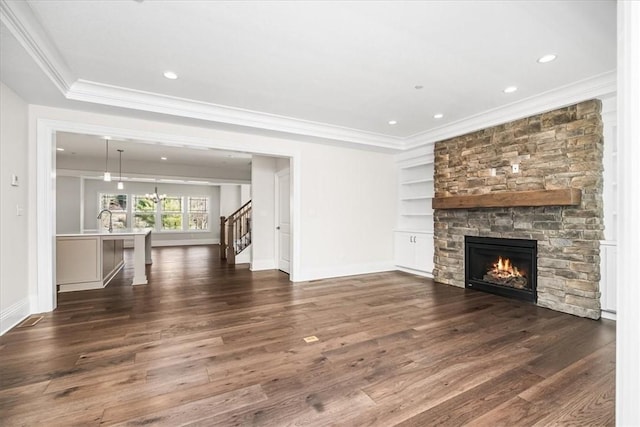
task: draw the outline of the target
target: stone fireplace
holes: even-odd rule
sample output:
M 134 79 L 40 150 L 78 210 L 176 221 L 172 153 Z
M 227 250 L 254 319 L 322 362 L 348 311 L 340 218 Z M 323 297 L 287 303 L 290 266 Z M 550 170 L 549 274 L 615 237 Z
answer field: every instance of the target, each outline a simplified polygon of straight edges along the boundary
M 590 100 L 564 108 L 508 123 L 436 143 L 434 169 L 435 187 L 434 210 L 434 279 L 438 282 L 461 287 L 465 286 L 465 237 L 470 236 L 534 241 L 537 249 L 535 301 L 538 305 L 560 311 L 596 319 L 600 317 L 599 286 L 600 242 L 603 238 L 602 179 L 603 139 L 599 100 Z M 512 166 L 517 164 L 520 171 L 514 172 Z

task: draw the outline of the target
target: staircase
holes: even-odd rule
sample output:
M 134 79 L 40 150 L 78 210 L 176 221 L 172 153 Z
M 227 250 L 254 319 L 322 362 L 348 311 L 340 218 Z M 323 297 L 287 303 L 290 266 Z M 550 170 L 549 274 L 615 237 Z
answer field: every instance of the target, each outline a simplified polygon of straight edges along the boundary
M 251 200 L 250 200 L 233 213 L 227 217 L 220 216 L 220 256 L 222 260 L 227 260 L 227 264 L 235 264 L 237 255 L 251 245 L 251 221 L 252 209 Z

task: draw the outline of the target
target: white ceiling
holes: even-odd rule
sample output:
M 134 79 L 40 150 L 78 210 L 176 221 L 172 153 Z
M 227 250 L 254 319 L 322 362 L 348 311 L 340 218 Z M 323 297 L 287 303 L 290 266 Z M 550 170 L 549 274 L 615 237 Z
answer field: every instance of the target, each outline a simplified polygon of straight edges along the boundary
M 251 175 L 251 154 L 247 153 L 205 148 L 197 149 L 180 145 L 130 139 L 114 139 L 109 136 L 108 147 L 108 161 L 106 161 L 107 149 L 106 136 L 89 135 L 64 132 L 56 132 L 56 161 L 58 175 L 75 176 L 97 179 L 101 178 L 105 168 L 112 173 L 114 177 L 119 175 L 120 167 L 120 154 L 118 150 L 122 150 L 122 176 L 127 180 L 172 180 L 179 183 L 205 182 L 211 184 L 249 182 Z
M 129 139 L 125 140 L 119 140 L 109 139 L 109 160 L 112 166 L 117 163 L 119 157 L 118 148 L 123 150 L 122 156 L 125 162 L 152 162 L 171 165 L 181 165 L 211 167 L 221 166 L 234 167 L 250 170 L 251 154 L 221 150 L 185 148 L 181 146 L 174 146 L 147 141 Z M 65 150 L 57 152 L 57 157 L 99 158 L 104 162 L 106 151 L 106 142 L 104 137 L 63 132 L 57 132 L 56 137 L 56 146 Z
M 404 149 L 409 139 L 531 100 L 537 96 L 584 82 L 597 86 L 602 76 L 612 76 L 616 65 L 616 1 L 378 1 L 311 2 L 207 1 L 114 1 L 2 0 L 2 80 L 30 102 L 94 110 L 95 104 L 189 117 L 213 122 Z M 25 51 L 40 62 L 41 73 L 26 70 Z M 557 61 L 542 65 L 535 61 L 547 52 L 557 54 Z M 163 78 L 164 70 L 174 70 L 180 77 L 174 81 Z M 507 95 L 502 90 L 514 84 L 519 90 Z M 434 113 L 444 113 L 444 119 L 433 119 Z M 43 74 L 48 76 L 48 88 L 43 87 Z

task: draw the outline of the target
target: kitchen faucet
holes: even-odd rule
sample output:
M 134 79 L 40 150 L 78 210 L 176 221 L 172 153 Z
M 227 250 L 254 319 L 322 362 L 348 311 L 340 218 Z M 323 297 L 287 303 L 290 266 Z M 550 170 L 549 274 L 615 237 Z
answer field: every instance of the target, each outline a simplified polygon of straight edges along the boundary
M 109 224 L 108 231 L 111 233 L 113 231 L 112 218 L 112 213 L 110 210 L 106 209 L 102 209 L 99 213 L 97 217 L 97 219 L 101 219 L 102 214 L 106 212 L 107 213 L 109 214 Z

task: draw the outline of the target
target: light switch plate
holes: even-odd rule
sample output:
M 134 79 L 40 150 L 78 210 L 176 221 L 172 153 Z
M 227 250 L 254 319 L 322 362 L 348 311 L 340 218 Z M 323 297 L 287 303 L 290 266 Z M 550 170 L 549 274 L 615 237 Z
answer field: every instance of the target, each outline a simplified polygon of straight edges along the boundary
M 519 164 L 513 164 L 512 167 L 512 173 L 519 173 L 520 169 L 519 168 Z
M 19 186 L 19 180 L 17 175 L 13 174 L 11 176 L 11 185 L 14 186 Z

